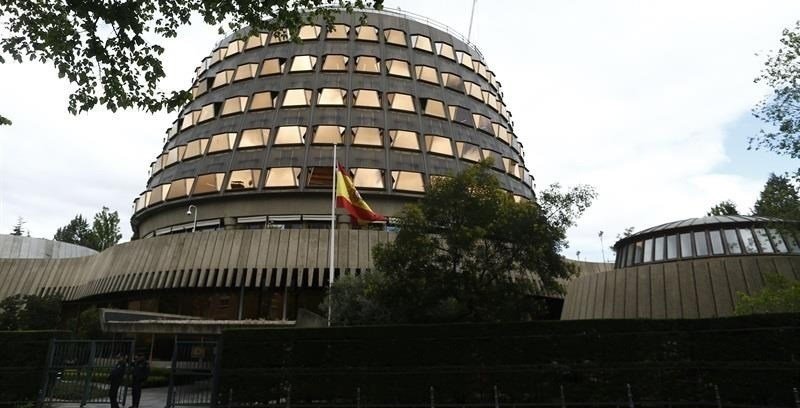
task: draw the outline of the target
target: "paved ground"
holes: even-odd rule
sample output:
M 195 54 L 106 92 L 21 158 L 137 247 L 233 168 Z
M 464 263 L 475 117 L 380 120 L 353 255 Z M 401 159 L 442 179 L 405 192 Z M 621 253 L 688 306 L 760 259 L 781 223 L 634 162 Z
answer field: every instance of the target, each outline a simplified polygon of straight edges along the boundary
M 147 388 L 142 390 L 142 395 L 139 408 L 165 408 L 167 397 L 168 387 L 161 387 L 157 388 Z M 192 385 L 191 386 L 178 387 L 178 391 L 183 395 L 184 399 L 189 398 L 193 395 L 200 397 L 201 393 L 197 392 Z M 57 408 L 74 408 L 79 407 L 79 403 L 53 403 L 50 407 Z M 95 407 L 110 406 L 110 402 L 106 399 L 102 404 L 98 403 L 92 403 L 87 405 L 88 408 Z M 129 408 L 131 405 L 131 395 L 129 388 L 125 401 L 125 406 L 120 408 Z M 120 404 L 123 402 L 120 399 Z

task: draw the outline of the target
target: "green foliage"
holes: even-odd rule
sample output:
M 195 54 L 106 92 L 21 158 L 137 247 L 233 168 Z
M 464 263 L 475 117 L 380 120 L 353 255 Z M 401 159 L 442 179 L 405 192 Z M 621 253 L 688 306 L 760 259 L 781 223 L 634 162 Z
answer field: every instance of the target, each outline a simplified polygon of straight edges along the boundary
M 739 300 L 737 303 L 735 311 L 737 315 L 743 315 L 769 313 L 800 313 L 800 281 L 796 281 L 790 280 L 779 274 L 771 274 L 765 276 L 766 283 L 765 288 L 758 293 L 751 296 L 741 292 L 737 293 Z
M 5 125 L 12 125 L 12 121 L 1 115 L 0 116 L 0 126 Z
M 100 310 L 93 306 L 80 312 L 77 317 L 69 319 L 66 323 L 67 328 L 73 331 L 76 338 L 83 339 L 102 339 L 108 337 L 109 335 L 103 332 L 100 323 Z
M 87 247 L 91 246 L 90 239 L 91 230 L 88 223 L 84 217 L 79 214 L 74 217 L 66 226 L 58 228 L 53 238 L 54 240 L 64 242 L 75 244 Z
M 106 207 L 102 207 L 101 211 L 95 214 L 92 226 L 90 229 L 87 221 L 80 214 L 75 216 L 66 226 L 57 229 L 54 239 L 58 241 L 66 242 L 80 245 L 100 251 L 104 250 L 116 244 L 122 237 L 119 226 L 119 216 L 117 211 L 112 212 Z
M 30 295 L 16 295 L 3 299 L 0 303 L 0 330 L 10 331 L 19 330 L 53 330 L 59 326 L 61 313 L 61 297 L 53 295 L 44 296 Z
M 795 187 L 791 182 L 788 177 L 771 174 L 770 175 L 757 201 L 755 202 L 753 211 L 754 215 L 780 218 L 788 220 L 800 220 L 800 198 Z
M 706 215 L 709 216 L 720 216 L 735 215 L 739 215 L 739 212 L 734 202 L 730 200 L 726 200 L 720 202 L 712 207 Z
M 42 381 L 42 377 L 46 363 L 50 339 L 65 337 L 68 333 L 52 331 L 18 331 L 4 332 L 0 331 L 0 361 L 0 404 L 7 402 L 35 402 Z
M 12 229 L 12 231 L 10 235 L 17 236 L 22 236 L 23 234 L 23 227 L 25 223 L 24 219 L 22 217 L 18 217 L 17 222 Z
M 371 8 L 380 9 L 384 0 L 270 0 L 264 1 L 146 0 L 134 2 L 77 2 L 66 0 L 31 2 L 27 0 L 0 1 L 0 23 L 4 28 L 0 41 L 0 64 L 8 57 L 19 62 L 27 60 L 53 64 L 60 78 L 66 77 L 77 89 L 69 97 L 69 111 L 74 114 L 90 110 L 98 104 L 111 110 L 135 108 L 153 113 L 165 109 L 172 111 L 185 105 L 191 98 L 190 92 L 183 90 L 165 91 L 158 86 L 165 73 L 161 59 L 164 49 L 161 44 L 165 39 L 177 37 L 180 27 L 198 22 L 198 17 L 207 24 L 220 26 L 220 31 L 236 32 L 250 26 L 250 32 L 277 32 L 286 28 L 295 41 L 301 25 L 320 20 L 331 23 L 339 10 L 320 6 L 336 5 L 350 12 Z

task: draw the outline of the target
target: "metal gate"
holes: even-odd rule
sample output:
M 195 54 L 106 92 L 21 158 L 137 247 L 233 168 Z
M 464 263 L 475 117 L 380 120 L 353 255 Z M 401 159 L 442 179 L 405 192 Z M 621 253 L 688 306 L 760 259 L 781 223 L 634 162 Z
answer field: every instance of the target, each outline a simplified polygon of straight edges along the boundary
M 135 348 L 134 340 L 52 340 L 49 352 L 47 368 L 42 388 L 44 392 L 40 397 L 40 402 L 51 402 L 78 403 L 82 406 L 100 403 L 109 405 L 109 385 L 108 376 L 120 357 L 132 358 Z M 129 382 L 124 380 L 118 391 L 118 399 L 124 407 L 127 391 L 126 384 Z
M 167 401 L 167 408 L 176 407 L 213 407 L 217 399 L 212 397 L 216 392 L 217 371 L 220 357 L 216 341 L 180 341 L 176 339 L 172 358 Z

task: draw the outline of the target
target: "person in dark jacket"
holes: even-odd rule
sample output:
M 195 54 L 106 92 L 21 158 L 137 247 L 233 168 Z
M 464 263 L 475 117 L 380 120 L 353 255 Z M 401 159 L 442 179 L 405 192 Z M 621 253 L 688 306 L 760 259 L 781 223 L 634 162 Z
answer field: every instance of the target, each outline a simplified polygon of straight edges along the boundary
M 108 376 L 109 382 L 109 396 L 111 408 L 119 408 L 118 393 L 119 388 L 123 381 L 127 364 L 126 357 L 119 353 L 116 357 L 116 363 L 112 368 Z
M 132 375 L 131 379 L 132 383 L 132 402 L 133 404 L 131 408 L 139 408 L 139 404 L 141 396 L 141 390 L 143 384 L 149 375 L 149 366 L 148 362 L 145 358 L 144 354 L 138 353 L 135 360 L 132 364 Z

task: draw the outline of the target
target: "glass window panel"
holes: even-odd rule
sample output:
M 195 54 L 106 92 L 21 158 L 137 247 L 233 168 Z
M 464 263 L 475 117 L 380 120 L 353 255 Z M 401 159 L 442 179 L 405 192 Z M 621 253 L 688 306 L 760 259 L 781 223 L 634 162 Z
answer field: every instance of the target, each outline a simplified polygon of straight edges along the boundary
M 245 46 L 245 50 L 249 50 L 255 48 L 264 46 L 266 44 L 268 37 L 268 33 L 259 33 L 261 34 L 254 35 L 247 38 Z
M 485 159 L 491 159 L 492 166 L 498 169 L 502 169 L 503 167 L 502 156 L 497 152 L 487 149 L 482 149 L 483 157 Z
M 435 42 L 437 54 L 444 57 L 455 61 L 456 57 L 453 49 L 451 45 L 443 42 Z
M 431 67 L 422 65 L 417 65 L 415 68 L 416 72 L 416 76 L 418 80 L 428 82 L 435 84 L 439 84 L 439 77 L 436 68 Z
M 654 239 L 648 239 L 644 241 L 644 249 L 643 262 L 648 263 L 648 262 L 652 262 L 653 240 Z
M 347 71 L 347 65 L 349 58 L 344 55 L 326 55 L 324 59 L 322 67 L 322 71 Z
M 729 255 L 730 254 L 740 254 L 742 251 L 742 249 L 737 236 L 736 230 L 732 229 L 724 229 L 725 239 Z
M 198 176 L 195 182 L 194 190 L 193 195 L 205 194 L 209 193 L 218 192 L 221 190 L 224 177 L 225 173 L 211 173 Z
M 243 170 L 236 170 L 231 172 L 230 179 L 228 183 L 227 190 L 239 190 L 252 189 L 256 188 L 260 178 L 261 171 L 258 169 L 247 169 Z
M 155 205 L 153 204 L 159 203 L 165 200 L 165 199 L 168 194 L 170 188 L 170 184 L 163 184 L 154 188 L 151 193 L 150 201 L 150 205 Z
M 183 158 L 185 160 L 202 155 L 205 151 L 208 141 L 207 137 L 202 139 L 198 139 L 187 143 Z
M 761 249 L 761 252 L 766 253 L 772 253 L 776 251 L 774 251 L 767 233 L 766 229 L 762 228 L 754 228 L 755 235 Z
M 467 94 L 476 99 L 483 102 L 483 93 L 481 87 L 477 84 L 473 82 L 469 81 L 464 81 L 464 84 Z
M 709 231 L 709 236 L 711 244 L 712 254 L 717 255 L 724 253 L 724 248 L 720 231 L 716 230 L 711 230 L 713 231 Z
M 289 32 L 285 29 L 284 29 L 272 33 L 272 35 L 269 41 L 270 44 L 275 44 L 284 43 L 288 42 L 289 38 Z
M 392 171 L 393 186 L 393 190 L 419 192 L 424 192 L 424 185 L 423 178 L 421 173 L 406 171 Z
M 345 103 L 344 99 L 346 95 L 346 90 L 337 88 L 322 88 L 318 93 L 317 105 L 339 106 L 343 106 Z
M 644 242 L 640 241 L 635 243 L 633 248 L 634 256 L 634 264 L 638 264 L 642 263 L 644 251 L 643 250 L 643 243 Z
M 379 147 L 383 146 L 381 130 L 379 128 L 371 127 L 353 127 L 353 145 L 366 146 L 377 146 Z
M 758 248 L 755 239 L 751 230 L 749 229 L 738 229 L 739 233 L 742 239 L 744 245 L 744 249 L 746 253 L 758 253 Z M 727 233 L 726 236 L 727 239 Z
M 237 81 L 254 78 L 258 71 L 258 63 L 250 63 L 248 64 L 239 65 L 236 70 L 233 80 L 234 82 Z
M 459 106 L 453 105 L 448 106 L 450 117 L 452 121 L 473 127 L 474 121 L 470 113 L 470 111 L 465 108 Z
M 365 188 L 384 189 L 384 173 L 382 169 L 360 168 L 355 168 L 350 170 L 353 174 L 353 179 L 354 185 L 358 188 Z
M 364 25 L 356 27 L 356 40 L 367 41 L 375 41 L 375 42 L 379 41 L 378 32 L 378 28 L 373 26 Z
M 343 144 L 343 137 L 342 135 L 346 127 L 334 125 L 320 125 L 315 127 L 312 142 L 314 144 Z
M 506 173 L 512 173 L 514 170 L 514 162 L 512 159 L 505 157 L 502 158 L 503 164 L 503 169 L 504 169 Z
M 499 112 L 498 103 L 498 101 L 495 95 L 488 91 L 482 91 L 483 99 L 484 102 L 490 107 L 494 110 Z
M 460 76 L 452 73 L 445 73 L 447 72 L 441 74 L 442 82 L 446 87 L 463 93 L 465 90 L 463 82 Z
M 137 212 L 146 207 L 146 202 L 145 198 L 146 194 L 143 193 L 143 194 L 139 196 L 135 202 L 135 210 L 133 211 Z
M 348 25 L 342 24 L 334 24 L 331 30 L 327 32 L 326 37 L 328 39 L 348 39 L 348 36 L 350 28 Z
M 433 49 L 430 38 L 422 35 L 411 35 L 411 41 L 413 48 L 422 50 L 424 51 L 433 52 Z
M 693 256 L 692 250 L 691 233 L 681 233 L 680 236 L 680 250 L 682 258 L 688 258 Z
M 304 144 L 304 137 L 306 130 L 306 126 L 282 126 L 277 129 L 275 137 L 274 144 L 276 145 L 299 144 Z
M 209 66 L 211 66 L 224 59 L 226 55 L 227 51 L 227 48 L 221 48 L 212 52 L 211 57 L 209 61 Z
M 296 187 L 298 186 L 298 177 L 299 177 L 301 168 L 297 167 L 276 167 L 268 169 L 265 185 L 265 188 Z
M 678 256 L 678 239 L 677 235 L 670 235 L 666 237 L 666 241 L 667 259 L 676 259 Z
M 398 60 L 386 60 L 387 70 L 387 74 L 390 75 L 403 77 L 410 78 L 410 70 L 409 65 L 406 61 Z
M 239 97 L 235 97 L 226 99 L 223 106 L 221 114 L 223 116 L 233 114 L 240 113 L 244 111 L 247 105 L 248 97 L 244 96 Z
M 313 40 L 318 38 L 321 32 L 321 26 L 315 25 L 304 25 L 299 29 L 298 37 L 302 40 Z
M 419 143 L 417 133 L 409 131 L 403 130 L 390 130 L 389 133 L 391 140 L 391 147 L 394 148 L 414 150 L 419 150 Z
M 275 106 L 276 93 L 271 92 L 267 91 L 268 92 L 260 92 L 253 95 L 251 104 L 250 109 L 251 111 L 274 108 Z
M 210 142 L 209 153 L 212 153 L 224 151 L 231 150 L 237 135 L 236 133 L 223 133 L 219 134 L 213 135 Z
M 489 118 L 483 115 L 477 114 L 473 114 L 473 120 L 476 128 L 489 134 L 494 136 L 492 123 Z
M 510 144 L 511 136 L 507 129 L 502 125 L 498 123 L 492 123 L 492 131 L 495 136 L 499 139 L 503 141 L 508 144 Z
M 284 61 L 278 58 L 274 58 L 270 59 L 264 59 L 260 73 L 261 76 L 273 75 L 283 73 L 284 65 L 285 65 Z
M 451 142 L 449 138 L 441 136 L 429 135 L 425 135 L 427 151 L 433 153 L 449 156 L 453 156 L 453 151 Z
M 196 123 L 199 123 L 214 119 L 216 115 L 216 104 L 208 104 L 203 106 L 200 111 L 196 119 Z
M 308 167 L 306 186 L 313 188 L 331 188 L 333 185 L 333 172 L 331 166 L 322 166 L 318 167 Z
M 413 99 L 411 95 L 400 93 L 388 93 L 387 96 L 391 110 L 396 110 L 410 112 L 415 112 L 415 108 L 414 104 Z
M 228 84 L 232 81 L 234 72 L 233 70 L 225 70 L 217 73 L 214 78 L 212 88 L 217 88 Z
M 205 79 L 198 82 L 197 85 L 192 88 L 192 94 L 195 99 L 200 96 L 206 93 L 208 90 L 209 81 Z
M 458 62 L 466 67 L 470 69 L 473 69 L 473 61 L 470 54 L 466 52 L 462 51 L 457 51 L 456 53 Z
M 788 245 L 790 252 L 795 253 L 800 253 L 800 243 L 798 243 L 792 231 L 784 231 L 782 235 L 784 240 Z
M 654 258 L 653 256 L 654 261 L 660 261 L 664 259 L 665 240 L 664 237 L 657 237 L 654 241 Z
M 361 89 L 353 91 L 353 94 L 355 98 L 354 102 L 354 106 L 361 107 L 381 108 L 380 97 L 378 91 Z
M 260 129 L 247 129 L 243 131 L 238 146 L 239 149 L 255 147 L 259 147 L 266 146 L 270 130 L 262 128 Z
M 635 251 L 634 250 L 634 244 L 629 244 L 626 248 L 626 257 L 625 266 L 629 266 L 633 265 Z
M 307 89 L 288 89 L 285 94 L 282 107 L 286 107 L 309 106 L 311 101 L 312 91 Z
M 194 182 L 194 178 L 186 178 L 182 179 L 176 180 L 170 184 L 169 192 L 166 197 L 167 200 L 180 198 L 188 196 L 189 192 L 190 192 Z
M 458 153 L 460 158 L 470 161 L 477 162 L 481 160 L 480 149 L 478 146 L 472 144 L 461 142 L 457 142 L 456 145 Z
M 357 56 L 356 59 L 356 64 L 355 71 L 363 73 L 380 73 L 380 67 L 378 58 L 373 56 Z
M 385 40 L 387 44 L 391 44 L 403 46 L 407 46 L 405 32 L 399 30 L 393 29 L 385 29 L 384 34 Z
M 179 161 L 180 156 L 179 155 L 179 151 L 178 146 L 174 148 L 170 149 L 167 154 L 167 158 L 164 166 L 168 166 L 173 164 Z
M 769 236 L 774 244 L 775 251 L 780 253 L 784 253 L 788 252 L 786 244 L 778 230 L 774 229 L 769 229 Z
M 313 71 L 317 60 L 316 56 L 306 55 L 298 55 L 293 58 L 292 63 L 290 68 L 290 72 L 300 72 Z
M 446 119 L 445 108 L 443 102 L 433 99 L 421 99 L 423 107 L 423 114 L 427 115 L 441 118 Z
M 473 70 L 479 75 L 484 78 L 488 80 L 488 75 L 486 66 L 483 62 L 479 61 L 473 61 Z
M 699 256 L 706 256 L 709 254 L 705 231 L 698 232 L 693 232 L 695 245 L 696 255 Z

